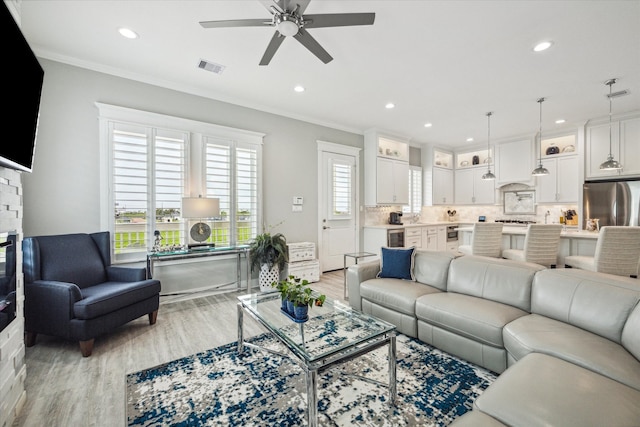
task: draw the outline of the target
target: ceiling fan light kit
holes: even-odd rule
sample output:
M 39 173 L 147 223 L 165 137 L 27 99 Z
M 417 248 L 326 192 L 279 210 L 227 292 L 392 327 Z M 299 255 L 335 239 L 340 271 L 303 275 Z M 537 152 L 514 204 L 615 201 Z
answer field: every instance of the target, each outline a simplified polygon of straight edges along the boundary
M 264 26 L 274 27 L 275 31 L 264 53 L 259 65 L 264 66 L 268 65 L 283 41 L 287 37 L 293 37 L 325 64 L 333 60 L 331 56 L 305 29 L 312 28 L 320 28 L 346 26 L 373 25 L 375 18 L 375 13 L 318 14 L 310 15 L 302 15 L 311 0 L 273 0 L 261 2 L 273 16 L 269 22 L 264 19 L 227 20 L 221 21 L 201 21 L 200 25 L 204 28 L 218 28 Z

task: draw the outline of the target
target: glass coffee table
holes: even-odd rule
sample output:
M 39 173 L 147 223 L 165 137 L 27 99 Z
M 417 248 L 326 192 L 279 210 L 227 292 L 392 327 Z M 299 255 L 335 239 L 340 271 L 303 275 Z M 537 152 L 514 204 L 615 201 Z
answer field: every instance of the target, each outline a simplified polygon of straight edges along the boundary
M 390 404 L 395 404 L 396 397 L 396 326 L 366 314 L 361 313 L 338 301 L 327 299 L 322 307 L 315 306 L 309 309 L 309 320 L 303 323 L 296 323 L 281 311 L 281 299 L 278 293 L 239 295 L 237 304 L 238 322 L 238 353 L 242 352 L 244 347 L 256 348 L 283 356 L 292 358 L 305 371 L 306 377 L 308 425 L 317 427 L 317 388 L 318 374 L 326 370 L 358 357 L 380 347 L 388 345 L 388 359 L 389 383 L 385 384 L 369 378 L 364 380 L 388 387 Z M 244 341 L 243 320 L 245 312 L 263 326 L 289 350 L 288 355 Z

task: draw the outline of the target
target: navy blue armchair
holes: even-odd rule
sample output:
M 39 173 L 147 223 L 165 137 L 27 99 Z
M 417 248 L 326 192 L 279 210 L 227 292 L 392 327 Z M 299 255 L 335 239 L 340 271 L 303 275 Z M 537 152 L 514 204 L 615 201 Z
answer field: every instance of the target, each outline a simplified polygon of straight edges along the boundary
M 23 266 L 25 282 L 25 327 L 27 348 L 35 344 L 37 334 L 50 335 L 79 342 L 82 354 L 85 358 L 91 355 L 95 338 L 146 314 L 151 325 L 156 323 L 161 285 L 158 280 L 146 279 L 145 267 L 137 268 L 116 267 L 111 265 L 110 232 L 100 232 L 90 234 L 74 234 L 28 237 L 23 240 Z

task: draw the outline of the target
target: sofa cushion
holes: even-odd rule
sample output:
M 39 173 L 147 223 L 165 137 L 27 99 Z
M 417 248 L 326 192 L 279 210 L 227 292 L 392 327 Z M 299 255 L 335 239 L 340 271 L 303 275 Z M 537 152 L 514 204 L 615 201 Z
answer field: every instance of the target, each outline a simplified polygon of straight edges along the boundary
M 545 267 L 536 264 L 478 256 L 463 256 L 452 260 L 449 271 L 447 290 L 510 305 L 529 312 L 530 310 L 531 284 L 536 273 Z
M 432 286 L 445 292 L 447 288 L 448 273 L 451 261 L 457 256 L 447 251 L 428 251 L 416 251 L 414 257 L 414 276 L 416 281 L 425 284 Z
M 531 353 L 501 374 L 498 379 L 474 401 L 474 410 L 480 410 L 508 425 L 547 426 L 579 427 L 590 426 L 637 426 L 640 419 L 640 391 L 634 389 L 604 376 L 552 356 L 536 353 Z
M 160 294 L 161 286 L 158 280 L 150 279 L 138 282 L 107 282 L 89 287 L 81 290 L 83 299 L 74 304 L 74 314 L 77 319 L 92 319 L 147 299 Z
M 401 249 L 381 247 L 381 269 L 377 276 L 380 278 L 392 278 L 408 280 L 414 280 L 413 272 L 415 248 Z
M 415 312 L 418 319 L 446 330 L 479 342 L 496 347 L 503 347 L 502 329 L 508 323 L 528 313 L 515 307 L 489 300 L 451 292 L 429 294 L 421 297 L 416 300 Z
M 640 361 L 640 304 L 638 304 L 627 319 L 622 334 L 622 345 Z
M 408 315 L 415 316 L 415 303 L 417 298 L 423 295 L 442 292 L 435 288 L 424 284 L 398 279 L 373 279 L 362 282 L 360 288 L 360 293 L 361 297 L 383 307 L 395 310 Z
M 566 323 L 535 314 L 531 314 L 517 319 L 505 326 L 503 333 L 505 347 L 511 356 L 517 361 L 532 352 L 548 354 L 565 360 L 611 378 L 636 389 L 640 390 L 640 362 L 622 346 L 608 339 Z
M 542 271 L 536 275 L 532 287 L 532 301 L 531 312 L 570 324 L 605 337 L 617 343 L 621 343 L 622 330 L 631 312 L 640 300 L 640 282 L 636 279 L 628 278 L 601 273 L 570 269 L 555 269 Z

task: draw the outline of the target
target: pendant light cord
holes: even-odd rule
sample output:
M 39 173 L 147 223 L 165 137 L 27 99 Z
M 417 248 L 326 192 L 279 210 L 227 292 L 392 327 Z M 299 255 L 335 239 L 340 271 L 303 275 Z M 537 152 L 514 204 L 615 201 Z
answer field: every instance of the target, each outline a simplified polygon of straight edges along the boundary
M 487 146 L 488 144 L 487 156 L 489 157 L 488 166 L 488 171 L 490 172 L 491 159 L 490 150 L 490 118 L 492 114 L 492 112 L 489 112 L 486 114 L 488 118 L 488 131 Z
M 539 108 L 539 148 L 538 152 L 539 162 L 539 167 L 542 167 L 541 157 L 542 145 L 542 104 L 545 100 L 544 96 L 543 98 L 538 98 Z
M 612 104 L 612 89 L 613 83 L 614 85 L 616 81 L 615 79 L 611 79 L 608 83 L 609 83 L 610 92 L 609 93 L 609 147 L 610 145 L 609 153 L 609 157 L 612 158 Z

